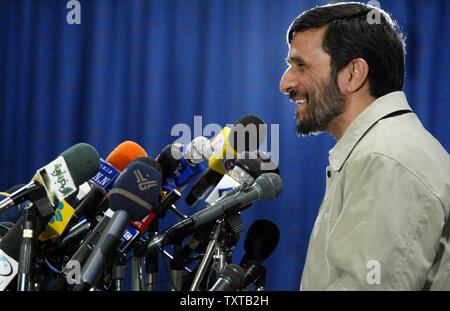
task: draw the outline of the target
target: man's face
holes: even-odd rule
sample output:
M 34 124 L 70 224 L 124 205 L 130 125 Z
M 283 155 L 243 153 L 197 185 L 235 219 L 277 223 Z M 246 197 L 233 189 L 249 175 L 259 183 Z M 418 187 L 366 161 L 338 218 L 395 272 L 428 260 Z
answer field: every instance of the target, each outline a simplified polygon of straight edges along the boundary
M 297 106 L 295 110 L 296 124 L 297 134 L 303 136 L 328 130 L 333 120 L 344 111 L 344 97 L 340 92 L 336 81 L 337 77 L 332 77 L 330 63 L 331 58 L 322 48 L 322 40 L 326 27 L 321 28 L 309 30 L 295 34 L 291 43 L 287 60 L 289 67 L 285 72 L 280 81 L 280 90 L 287 95 Z

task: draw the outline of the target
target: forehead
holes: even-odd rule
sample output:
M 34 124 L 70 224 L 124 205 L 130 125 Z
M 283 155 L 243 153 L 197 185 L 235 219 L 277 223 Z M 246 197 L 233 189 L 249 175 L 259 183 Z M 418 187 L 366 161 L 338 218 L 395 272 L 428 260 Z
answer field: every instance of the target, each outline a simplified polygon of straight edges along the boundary
M 326 26 L 317 28 L 295 33 L 292 40 L 290 45 L 289 54 L 288 58 L 295 57 L 300 57 L 307 62 L 314 63 L 322 62 L 329 59 L 329 55 L 323 50 L 322 45 L 322 40 L 326 30 Z

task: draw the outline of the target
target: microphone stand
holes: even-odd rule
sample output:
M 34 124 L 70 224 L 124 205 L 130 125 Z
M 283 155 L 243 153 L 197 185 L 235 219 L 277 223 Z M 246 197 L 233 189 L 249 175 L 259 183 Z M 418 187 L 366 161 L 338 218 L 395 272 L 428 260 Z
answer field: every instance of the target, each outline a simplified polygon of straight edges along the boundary
M 144 261 L 144 257 L 140 256 L 133 255 L 132 260 L 132 279 L 131 290 L 134 291 L 142 291 L 144 288 L 143 271 L 144 265 L 143 267 Z
M 123 282 L 126 277 L 126 256 L 123 252 L 117 251 L 112 265 L 112 273 L 113 291 L 123 291 Z
M 209 288 L 209 282 L 212 278 L 216 278 L 220 272 L 227 264 L 232 262 L 232 250 L 236 245 L 239 240 L 239 233 L 243 231 L 245 228 L 240 217 L 239 212 L 232 212 L 234 213 L 227 214 L 224 218 L 224 222 L 222 226 L 218 246 L 216 248 L 213 259 L 211 270 L 207 284 L 207 288 Z
M 158 271 L 158 253 L 150 253 L 152 254 L 148 254 L 145 258 L 145 271 L 147 275 L 147 282 L 145 285 L 145 290 L 148 291 L 155 291 L 156 289 L 156 278 Z M 149 236 L 151 236 L 158 233 L 159 229 L 159 222 L 157 218 L 150 223 L 149 228 L 150 233 Z
M 33 252 L 33 237 L 34 227 L 36 216 L 34 208 L 30 204 L 26 206 L 24 212 L 24 216 L 23 231 L 21 243 L 19 256 L 18 271 L 18 278 L 17 291 L 31 291 L 30 275 L 30 271 Z
M 264 289 L 266 282 L 266 268 L 262 265 L 261 264 L 261 268 L 263 272 L 263 275 L 255 282 L 254 287 L 254 291 L 264 291 Z
M 46 198 L 40 198 L 32 201 L 34 203 L 27 205 L 24 211 L 24 221 L 22 227 L 23 232 L 21 242 L 18 261 L 18 276 L 17 291 L 32 291 L 31 276 L 32 261 L 34 254 L 34 237 L 41 233 L 50 219 L 54 212 L 52 205 Z
M 140 250 L 142 249 L 143 245 L 143 239 L 136 239 L 134 242 L 133 251 L 132 264 L 132 268 L 131 275 L 132 273 L 132 278 L 131 291 L 144 291 L 144 272 L 145 256 L 141 254 Z
M 173 258 L 171 261 L 169 275 L 169 291 L 177 291 L 181 290 L 182 286 L 182 271 L 183 267 L 182 256 L 182 251 L 181 242 L 180 242 L 173 245 L 173 251 L 174 249 Z
M 209 242 L 204 255 L 198 269 L 190 288 L 190 291 L 197 291 L 200 283 L 204 275 L 213 255 L 216 250 L 218 246 L 218 241 L 221 231 L 223 223 L 223 219 L 216 220 L 216 222 L 211 234 L 210 242 Z

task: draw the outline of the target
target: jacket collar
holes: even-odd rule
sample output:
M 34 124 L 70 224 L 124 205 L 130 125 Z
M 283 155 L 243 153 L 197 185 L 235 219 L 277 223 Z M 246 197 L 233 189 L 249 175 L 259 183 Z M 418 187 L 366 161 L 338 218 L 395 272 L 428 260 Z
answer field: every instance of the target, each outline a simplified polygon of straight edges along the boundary
M 340 140 L 336 144 L 329 152 L 329 160 L 331 168 L 336 171 L 340 170 L 354 148 L 367 131 L 376 123 L 381 119 L 386 116 L 397 111 L 406 110 L 413 111 L 408 104 L 404 92 L 400 91 L 390 93 L 378 98 L 367 107 L 350 125 L 344 133 Z

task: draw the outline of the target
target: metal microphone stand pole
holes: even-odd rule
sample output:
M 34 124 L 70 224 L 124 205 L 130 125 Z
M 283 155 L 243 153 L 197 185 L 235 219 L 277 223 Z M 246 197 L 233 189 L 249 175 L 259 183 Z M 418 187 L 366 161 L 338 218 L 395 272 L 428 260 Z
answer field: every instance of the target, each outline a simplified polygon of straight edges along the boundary
M 190 288 L 190 291 L 197 291 L 201 281 L 211 260 L 216 249 L 218 245 L 218 240 L 221 230 L 223 222 L 223 219 L 218 219 L 212 231 L 210 242 L 209 242 L 204 255 L 198 269 Z
M 113 291 L 123 291 L 123 282 L 126 277 L 126 256 L 123 252 L 117 251 L 112 265 L 112 275 L 113 287 Z
M 145 278 L 144 272 L 145 256 L 141 255 L 139 251 L 143 246 L 143 240 L 139 239 L 134 241 L 134 242 L 131 272 L 132 276 L 132 280 L 131 289 L 133 291 L 144 291 L 144 276 Z
M 18 271 L 18 278 L 17 291 L 31 291 L 30 274 L 31 264 L 33 253 L 33 238 L 34 226 L 36 218 L 34 207 L 28 204 L 24 211 L 24 221 L 22 229 L 23 232 L 22 237 L 19 256 Z
M 158 253 L 150 253 L 152 254 L 148 254 L 145 258 L 145 270 L 147 277 L 147 282 L 146 282 L 144 290 L 149 291 L 155 291 L 156 289 L 156 278 L 158 271 Z M 156 219 L 150 223 L 149 228 L 150 233 L 149 236 L 151 236 L 158 233 L 159 229 L 159 221 Z
M 140 256 L 134 256 L 133 254 L 132 261 L 132 281 L 131 290 L 134 291 L 142 291 L 144 288 L 144 257 Z
M 173 245 L 173 251 L 174 249 L 173 258 L 170 263 L 169 280 L 169 291 L 180 291 L 182 287 L 182 272 L 183 268 L 182 255 L 182 251 L 181 242 Z
M 32 199 L 33 204 L 28 204 L 24 211 L 24 221 L 22 227 L 22 236 L 18 261 L 18 274 L 17 291 L 32 291 L 31 278 L 31 271 L 34 252 L 34 237 L 41 233 L 52 216 L 54 212 L 54 210 L 50 202 L 45 198 L 29 198 Z

